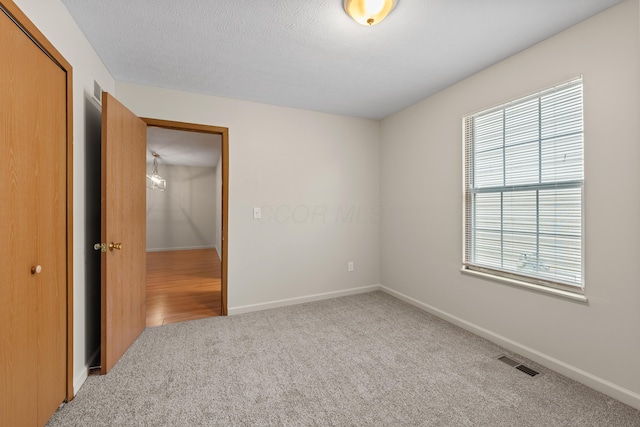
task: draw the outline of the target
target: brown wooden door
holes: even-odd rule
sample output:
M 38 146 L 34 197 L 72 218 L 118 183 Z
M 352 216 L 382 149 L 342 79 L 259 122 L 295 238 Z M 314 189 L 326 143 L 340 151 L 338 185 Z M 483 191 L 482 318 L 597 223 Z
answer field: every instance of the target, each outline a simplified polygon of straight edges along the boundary
M 146 166 L 146 124 L 108 93 L 103 93 L 102 118 L 102 170 L 101 199 L 102 243 L 106 243 L 108 249 L 102 254 L 101 273 L 101 366 L 103 375 L 110 370 L 145 328 L 146 216 L 145 170 Z M 116 245 L 109 249 L 110 244 Z
M 66 316 L 67 213 L 66 208 L 66 111 L 66 73 L 41 50 L 19 27 L 0 10 L 0 171 L 0 426 L 43 426 L 66 397 L 66 359 L 67 355 Z

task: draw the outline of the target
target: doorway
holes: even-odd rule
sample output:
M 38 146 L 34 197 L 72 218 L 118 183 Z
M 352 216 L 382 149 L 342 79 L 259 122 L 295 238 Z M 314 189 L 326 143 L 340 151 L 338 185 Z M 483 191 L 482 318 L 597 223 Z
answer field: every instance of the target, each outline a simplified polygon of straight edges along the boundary
M 221 292 L 222 212 L 222 136 L 218 134 L 171 129 L 153 126 L 147 126 L 146 252 L 146 327 L 217 316 L 222 315 Z
M 117 126 L 112 117 L 125 116 L 140 120 L 143 126 L 142 158 L 131 168 L 139 171 L 134 175 L 142 178 L 142 168 L 146 169 L 145 155 L 146 147 L 146 131 L 150 126 L 183 131 L 218 135 L 221 139 L 221 166 L 220 170 L 222 186 L 221 208 L 220 257 L 220 296 L 217 304 L 222 315 L 227 315 L 227 262 L 228 228 L 227 224 L 228 212 L 228 128 L 153 119 L 139 119 L 108 93 L 103 93 L 102 116 L 102 134 L 101 141 L 102 151 L 100 162 L 94 169 L 98 174 L 103 175 L 98 178 L 101 183 L 119 181 L 115 179 L 108 180 L 103 174 L 107 171 L 119 177 L 118 167 L 106 168 L 103 162 L 105 155 L 104 150 L 106 145 L 110 145 L 112 149 L 121 149 L 126 146 L 125 152 L 120 157 L 130 157 L 132 147 L 138 145 L 137 139 L 130 135 L 119 141 L 115 136 L 111 139 L 107 138 L 105 131 L 111 129 L 110 135 Z M 141 281 L 130 282 L 118 294 L 109 296 L 109 292 L 121 288 L 113 287 L 120 282 L 110 283 L 101 273 L 100 284 L 101 289 L 100 302 L 101 321 L 98 328 L 92 328 L 93 333 L 100 335 L 100 349 L 96 353 L 101 361 L 94 371 L 106 374 L 137 336 L 131 336 L 128 343 L 111 343 L 116 338 L 121 338 L 123 334 L 108 334 L 105 327 L 113 324 L 114 319 L 118 319 L 118 314 L 113 312 L 126 304 L 132 307 L 126 311 L 136 315 L 135 325 L 127 326 L 127 330 L 143 330 L 146 326 L 146 285 L 145 281 L 146 261 L 146 244 L 143 236 L 139 252 L 145 256 L 139 265 L 143 273 Z M 118 215 L 119 220 L 129 223 L 134 222 L 133 230 L 146 230 L 145 212 L 143 207 L 142 214 L 139 219 L 126 215 Z M 119 250 L 112 252 L 110 243 L 108 252 L 96 252 L 101 258 L 101 270 L 106 268 L 106 259 L 120 259 L 120 241 L 112 247 Z M 110 238 L 105 232 L 100 241 L 106 242 L 110 239 L 130 239 L 132 235 L 120 233 Z M 117 195 L 132 201 L 129 185 L 118 190 Z M 141 196 L 133 197 L 141 202 L 144 207 L 145 186 L 140 184 Z M 105 363 L 104 355 L 109 353 L 109 348 L 119 350 L 109 357 L 110 363 Z M 101 211 L 100 220 L 103 228 L 107 222 L 105 213 Z M 110 100 L 111 108 L 110 118 L 104 116 L 110 110 L 104 100 Z M 129 294 L 133 297 L 142 296 L 132 304 Z M 123 243 L 125 249 L 131 247 L 131 243 Z M 116 265 L 115 278 L 120 270 Z M 110 306 L 106 307 L 105 302 L 110 302 Z M 143 234 L 136 231 L 131 233 Z M 89 242 L 93 248 L 93 242 Z M 139 263 L 135 263 L 137 269 Z
M 217 174 L 216 184 L 220 190 L 219 205 L 217 209 L 218 217 L 218 222 L 215 227 L 216 242 L 214 246 L 215 252 L 209 248 L 186 248 L 195 251 L 190 253 L 174 254 L 175 255 L 191 255 L 191 265 L 199 264 L 194 257 L 202 257 L 211 260 L 216 252 L 219 257 L 219 286 L 220 292 L 219 307 L 213 307 L 221 315 L 227 315 L 227 284 L 228 246 L 228 178 L 229 174 L 228 145 L 228 128 L 146 118 L 141 118 L 147 125 L 149 129 L 167 130 L 205 134 L 200 136 L 209 136 L 211 143 L 218 141 L 220 146 L 219 161 L 214 169 Z M 204 272 L 192 272 L 191 274 L 206 276 L 216 275 L 216 270 L 215 258 L 205 269 L 213 267 L 214 271 L 208 270 Z M 189 315 L 182 318 L 177 314 L 172 320 L 168 319 L 167 323 L 173 321 L 190 320 Z M 212 191 L 209 197 L 215 197 L 215 191 Z M 159 254 L 157 258 L 171 254 Z M 197 289 L 191 290 L 197 293 L 201 291 Z M 153 261 L 154 256 L 151 256 L 149 262 Z M 166 185 L 172 185 L 168 181 Z M 147 298 L 151 297 L 148 292 Z M 205 289 L 205 298 L 207 297 Z

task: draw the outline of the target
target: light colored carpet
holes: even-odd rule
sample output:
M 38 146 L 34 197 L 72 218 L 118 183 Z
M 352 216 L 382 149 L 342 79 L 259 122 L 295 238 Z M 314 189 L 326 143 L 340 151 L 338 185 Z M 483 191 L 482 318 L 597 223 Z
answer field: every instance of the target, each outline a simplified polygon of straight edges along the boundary
M 551 371 L 381 292 L 369 293 L 259 312 L 200 320 L 146 329 L 108 376 L 90 376 L 74 400 L 59 410 L 49 422 L 49 426 L 387 426 L 640 426 L 640 412 L 632 408 Z M 504 353 L 543 374 L 533 378 L 495 358 Z

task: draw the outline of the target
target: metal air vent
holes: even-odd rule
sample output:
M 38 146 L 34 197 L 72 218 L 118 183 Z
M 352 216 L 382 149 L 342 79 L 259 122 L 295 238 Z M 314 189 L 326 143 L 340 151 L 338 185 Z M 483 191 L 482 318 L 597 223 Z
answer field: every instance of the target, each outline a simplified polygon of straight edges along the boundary
M 497 357 L 497 359 L 509 365 L 510 366 L 514 367 L 520 371 L 525 373 L 531 377 L 539 375 L 540 373 L 524 365 L 519 362 L 504 355 L 502 355 Z
M 533 377 L 539 374 L 540 373 L 524 365 L 519 365 L 515 368 Z
M 503 356 L 498 357 L 498 361 L 499 360 L 513 367 L 514 367 L 520 364 L 520 363 L 508 357 L 503 355 Z
M 102 103 L 102 89 L 100 85 L 94 80 L 93 98 L 95 102 L 97 102 L 101 107 Z

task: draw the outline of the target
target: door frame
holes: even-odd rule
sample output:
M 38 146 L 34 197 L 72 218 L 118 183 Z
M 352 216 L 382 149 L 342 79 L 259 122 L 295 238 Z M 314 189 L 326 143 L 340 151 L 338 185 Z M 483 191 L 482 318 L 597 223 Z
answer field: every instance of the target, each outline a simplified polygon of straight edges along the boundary
M 227 284 L 228 262 L 228 216 L 229 178 L 229 128 L 214 126 L 149 118 L 140 117 L 149 126 L 158 127 L 168 129 L 220 135 L 222 140 L 221 146 L 222 166 L 222 205 L 221 209 L 222 217 L 222 247 L 220 256 L 221 258 L 221 312 L 224 317 L 228 314 L 227 303 Z
M 73 243 L 73 94 L 72 90 L 73 86 L 72 66 L 53 45 L 46 37 L 12 0 L 0 0 L 0 8 L 17 26 L 23 30 L 40 49 L 66 73 L 66 112 L 67 116 L 66 127 L 66 252 L 66 355 L 66 400 L 70 401 L 74 398 L 73 381 Z

